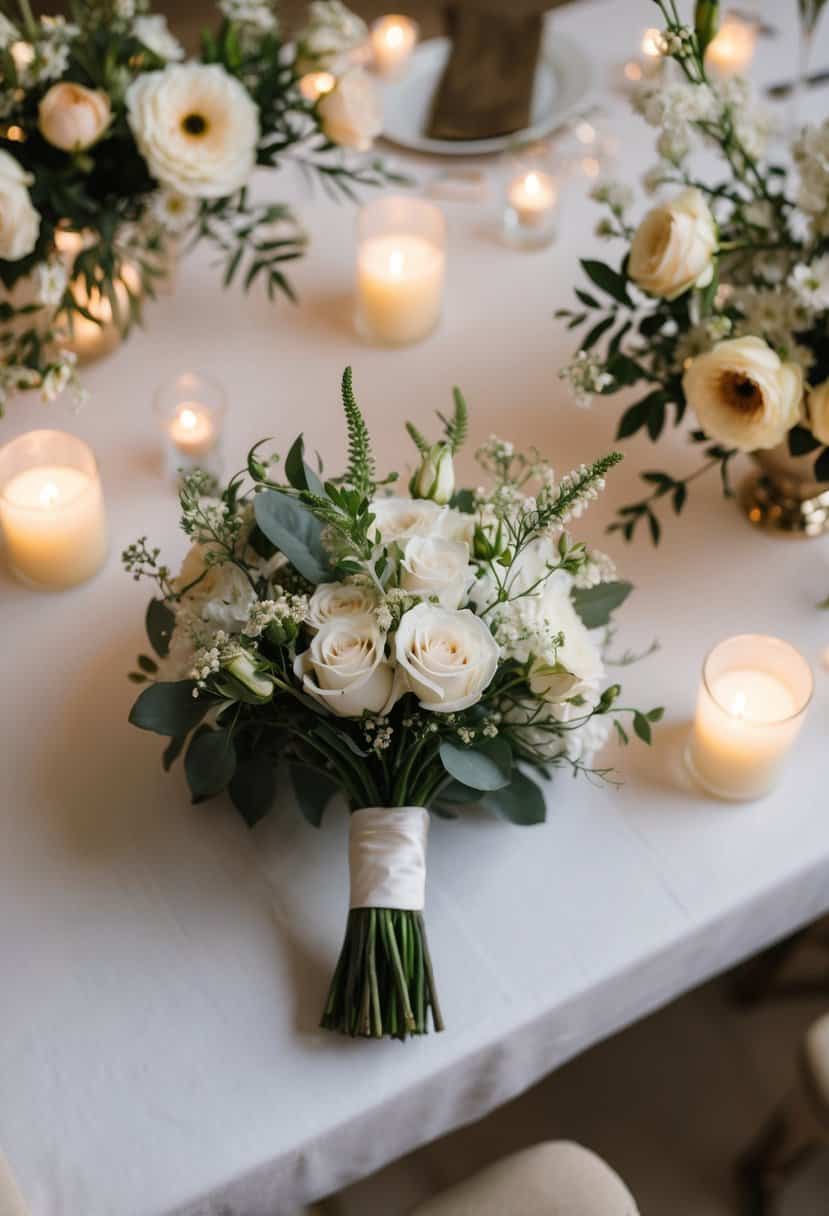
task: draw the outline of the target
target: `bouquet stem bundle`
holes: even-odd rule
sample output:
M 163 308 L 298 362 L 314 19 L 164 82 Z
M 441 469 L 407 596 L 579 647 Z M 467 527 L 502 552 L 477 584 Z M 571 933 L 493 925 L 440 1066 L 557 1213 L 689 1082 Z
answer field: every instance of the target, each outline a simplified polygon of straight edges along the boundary
M 343 945 L 330 988 L 321 1023 L 321 1027 L 353 1036 L 378 1038 L 389 1036 L 403 1040 L 410 1035 L 427 1033 L 429 1010 L 435 1031 L 442 1031 L 444 1026 L 437 995 L 422 913 L 418 911 L 369 907 L 350 909 Z

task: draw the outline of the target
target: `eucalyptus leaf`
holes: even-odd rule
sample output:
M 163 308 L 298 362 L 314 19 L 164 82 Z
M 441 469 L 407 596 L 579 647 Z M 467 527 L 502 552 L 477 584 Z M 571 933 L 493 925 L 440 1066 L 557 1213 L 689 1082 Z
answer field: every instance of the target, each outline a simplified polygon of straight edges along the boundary
M 321 768 L 292 761 L 288 766 L 292 784 L 299 808 L 305 819 L 314 827 L 319 827 L 327 804 L 340 788 L 335 778 Z
M 502 788 L 485 793 L 480 799 L 481 805 L 514 824 L 521 826 L 533 826 L 544 822 L 546 818 L 546 803 L 543 792 L 536 783 L 523 773 L 516 769 L 509 784 Z
M 605 264 L 599 261 L 591 259 L 583 259 L 580 264 L 587 275 L 595 285 L 620 303 L 632 308 L 632 302 L 627 292 L 627 287 L 625 278 Z
M 196 687 L 194 681 L 187 680 L 170 683 L 160 682 L 151 684 L 141 693 L 130 711 L 129 720 L 134 726 L 163 735 L 176 737 L 187 734 L 200 723 L 210 706 L 211 698 L 201 695 L 197 698 L 192 695 Z
M 264 534 L 302 575 L 311 583 L 318 584 L 332 579 L 332 571 L 328 557 L 321 540 L 323 525 L 310 509 L 294 498 L 281 492 L 270 490 L 257 495 L 253 501 L 257 524 Z
M 464 746 L 445 739 L 441 744 L 439 754 L 445 770 L 457 781 L 463 785 L 479 791 L 490 791 L 499 789 L 509 784 L 512 770 L 512 754 L 508 742 L 502 738 L 479 741 L 472 746 Z
M 214 796 L 226 788 L 234 775 L 236 764 L 236 754 L 231 732 L 225 729 L 214 729 L 202 725 L 191 740 L 184 761 L 186 778 L 194 801 L 199 801 Z
M 170 640 L 175 623 L 175 616 L 172 610 L 164 600 L 154 598 L 149 601 L 145 618 L 145 625 L 148 638 L 158 657 L 166 657 L 169 651 Z
M 228 793 L 234 805 L 250 828 L 258 822 L 270 811 L 275 797 L 276 783 L 273 762 L 267 752 L 263 750 L 248 750 L 239 761 L 228 788 Z
M 183 735 L 173 737 L 163 752 L 162 761 L 162 766 L 165 772 L 169 771 L 183 749 L 187 737 Z
M 633 588 L 631 583 L 620 581 L 599 584 L 590 588 L 577 588 L 572 591 L 572 602 L 587 629 L 597 628 L 608 624 L 614 611 L 626 600 Z

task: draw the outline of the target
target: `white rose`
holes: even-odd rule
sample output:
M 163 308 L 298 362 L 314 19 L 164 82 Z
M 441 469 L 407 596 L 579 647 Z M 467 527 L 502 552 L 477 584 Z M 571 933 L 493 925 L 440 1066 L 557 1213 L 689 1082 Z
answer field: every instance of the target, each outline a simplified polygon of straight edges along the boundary
M 430 499 L 442 505 L 449 504 L 455 489 L 455 477 L 451 445 L 443 441 L 433 445 L 423 457 L 420 465 L 411 479 L 409 488 L 413 496 L 420 499 Z
M 438 504 L 432 500 L 395 497 L 374 499 L 371 505 L 371 511 L 375 518 L 374 526 L 382 541 L 388 543 L 395 541 L 401 542 L 413 536 L 438 536 L 471 544 L 475 525 L 475 517 Z
M 310 628 L 317 630 L 333 619 L 370 615 L 378 605 L 378 596 L 375 590 L 366 584 L 332 582 L 318 585 L 309 602 L 308 611 L 305 621 Z
M 151 173 L 158 181 L 185 196 L 201 198 L 221 198 L 232 194 L 245 185 L 254 166 L 259 132 L 258 109 L 244 86 L 219 65 L 192 63 L 167 67 L 140 75 L 129 86 L 126 97 L 129 124 Z
M 574 607 L 569 592 L 569 578 L 560 579 L 555 575 L 539 600 L 538 611 L 549 635 L 563 634 L 563 643 L 556 648 L 554 656 L 536 658 L 530 670 L 529 685 L 535 696 L 552 703 L 559 703 L 577 696 L 593 701 L 604 672 L 604 667 L 599 649 Z
M 716 223 L 699 190 L 692 188 L 683 191 L 670 202 L 658 206 L 649 211 L 635 233 L 631 246 L 628 272 L 631 279 L 651 295 L 673 300 L 694 285 L 701 287 L 710 282 L 713 272 L 713 258 L 718 243 Z
M 436 599 L 443 608 L 457 609 L 465 597 L 474 577 L 474 573 L 469 563 L 468 547 L 464 542 L 449 540 L 438 537 L 412 537 L 406 542 L 400 569 L 400 585 L 405 591 L 426 599 Z
M 714 439 L 744 451 L 772 448 L 782 441 L 789 430 L 800 418 L 803 393 L 802 372 L 798 365 L 783 362 L 767 343 L 760 338 L 749 336 L 718 342 L 710 351 L 695 358 L 683 377 L 683 388 L 687 401 L 695 411 L 702 428 Z
M 317 107 L 323 131 L 327 138 L 339 146 L 365 151 L 370 148 L 374 140 L 382 132 L 382 110 L 378 92 L 373 82 L 362 68 L 354 67 L 345 72 L 334 88 L 320 99 Z
M 808 398 L 809 427 L 816 439 L 825 444 L 829 444 L 829 380 L 824 380 L 822 383 L 812 388 L 809 393 Z
M 395 652 L 399 668 L 406 678 L 407 686 L 415 695 L 424 709 L 451 714 L 476 704 L 496 673 L 500 651 L 486 624 L 469 610 L 453 611 L 422 602 L 402 616 L 396 635 Z
M 51 86 L 40 102 L 38 113 L 38 127 L 45 140 L 53 146 L 67 152 L 87 149 L 99 140 L 108 128 L 112 117 L 109 97 L 104 91 L 90 89 L 80 84 L 66 81 Z
M 31 253 L 37 242 L 40 226 L 40 215 L 32 205 L 27 186 L 31 180 L 16 160 L 7 152 L 0 150 L 0 258 L 15 262 Z
M 331 619 L 319 629 L 307 650 L 296 656 L 293 673 L 302 681 L 303 690 L 335 714 L 344 717 L 359 717 L 365 711 L 375 714 L 387 713 L 393 706 L 396 696 L 393 665 L 384 658 L 385 638 L 372 615 Z

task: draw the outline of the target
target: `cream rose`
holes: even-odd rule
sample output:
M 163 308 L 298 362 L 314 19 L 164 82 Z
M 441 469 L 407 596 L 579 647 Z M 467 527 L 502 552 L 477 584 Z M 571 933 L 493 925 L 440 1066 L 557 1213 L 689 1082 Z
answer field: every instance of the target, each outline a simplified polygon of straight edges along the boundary
M 711 279 L 713 272 L 713 258 L 718 243 L 716 223 L 699 190 L 693 188 L 682 191 L 675 199 L 650 210 L 635 233 L 631 246 L 628 272 L 631 279 L 642 289 L 655 296 L 672 300 L 693 286 L 705 286 Z
M 373 82 L 362 68 L 356 67 L 347 71 L 337 82 L 336 87 L 323 96 L 318 103 L 318 109 L 324 134 L 334 143 L 340 146 L 365 151 L 370 148 L 374 140 L 382 132 L 382 111 L 378 93 Z
M 816 439 L 825 444 L 829 444 L 829 379 L 810 389 L 808 397 L 809 428 Z
M 37 242 L 40 226 L 40 216 L 32 204 L 27 186 L 31 180 L 16 160 L 7 152 L 0 150 L 0 258 L 15 262 L 31 253 Z
M 371 511 L 375 518 L 374 528 L 382 541 L 388 543 L 393 541 L 402 542 L 414 536 L 438 536 L 471 544 L 475 525 L 475 517 L 438 504 L 432 500 L 395 497 L 374 499 L 371 505 Z
M 164 185 L 187 197 L 218 198 L 233 194 L 246 183 L 254 166 L 259 132 L 259 111 L 244 86 L 217 64 L 170 64 L 162 70 L 144 73 L 133 81 L 126 93 L 128 120 L 139 148 L 153 176 Z
M 710 351 L 695 358 L 683 377 L 683 390 L 702 427 L 714 439 L 744 451 L 772 448 L 781 442 L 788 431 L 800 419 L 803 393 L 802 372 L 798 365 L 783 362 L 767 343 L 760 338 L 749 336 L 718 342 Z
M 378 596 L 374 589 L 364 584 L 332 582 L 318 585 L 309 602 L 306 624 L 312 629 L 318 630 L 331 620 L 370 615 L 378 605 Z
M 388 713 L 396 699 L 393 665 L 384 658 L 385 638 L 371 615 L 329 620 L 315 635 L 308 649 L 296 656 L 293 673 L 302 681 L 304 691 L 337 715 L 343 717 L 359 717 L 365 711 L 375 714 Z
M 548 634 L 563 633 L 563 642 L 549 658 L 541 657 L 534 660 L 529 673 L 529 686 L 536 696 L 550 703 L 559 703 L 577 696 L 593 701 L 605 668 L 600 651 L 574 607 L 570 596 L 568 576 L 557 578 L 558 572 L 551 579 L 538 601 L 538 611 Z
M 439 537 L 412 537 L 406 542 L 400 568 L 400 585 L 406 591 L 425 599 L 436 600 L 444 608 L 457 609 L 464 599 L 474 577 L 474 573 L 469 563 L 468 547 L 464 542 L 450 540 Z
M 468 708 L 478 702 L 495 674 L 499 657 L 499 648 L 485 623 L 469 610 L 453 611 L 422 602 L 402 616 L 395 640 L 395 652 L 398 666 L 405 678 L 408 689 L 414 693 L 423 708 L 435 712 L 449 713 Z
M 53 146 L 67 152 L 87 149 L 99 140 L 108 128 L 111 120 L 111 107 L 108 95 L 103 90 L 94 90 L 73 82 L 66 81 L 52 85 L 39 103 L 38 120 L 39 129 L 45 140 Z

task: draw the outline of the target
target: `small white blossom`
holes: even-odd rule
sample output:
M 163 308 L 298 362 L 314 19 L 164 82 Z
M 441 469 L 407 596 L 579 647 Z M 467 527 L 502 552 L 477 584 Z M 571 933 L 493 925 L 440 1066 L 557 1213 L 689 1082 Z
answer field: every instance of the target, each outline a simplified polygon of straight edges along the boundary
M 0 48 L 7 49 L 14 43 L 20 40 L 20 33 L 13 23 L 4 15 L 0 13 Z
M 152 198 L 150 205 L 151 214 L 166 231 L 171 234 L 181 234 L 189 228 L 195 219 L 198 211 L 198 203 L 195 199 L 188 197 L 173 190 L 160 190 Z
M 591 192 L 590 197 L 595 201 L 607 205 L 615 215 L 619 216 L 631 206 L 634 200 L 633 191 L 624 183 L 613 181 L 609 181 L 598 184 Z
M 37 298 L 47 309 L 55 310 L 63 298 L 67 283 L 67 272 L 63 261 L 59 259 L 54 261 L 40 263 L 37 268 Z
M 132 31 L 135 37 L 149 50 L 160 59 L 167 61 L 176 61 L 184 58 L 184 49 L 168 28 L 166 17 L 161 14 L 139 15 L 134 21 Z
M 808 265 L 801 263 L 795 266 L 789 279 L 789 283 L 796 296 L 806 309 L 813 312 L 818 312 L 829 309 L 829 255 L 824 255 Z
M 262 34 L 275 32 L 278 27 L 277 17 L 271 4 L 266 0 L 219 0 L 218 8 L 228 20 L 240 25 L 249 27 Z
M 52 402 L 69 386 L 75 375 L 76 356 L 74 352 L 64 351 L 61 356 L 61 361 L 51 364 L 43 379 L 41 390 L 44 401 Z
M 579 350 L 571 362 L 559 371 L 559 377 L 569 383 L 578 405 L 585 407 L 590 405 L 595 395 L 610 387 L 613 383 L 613 378 L 606 370 L 603 362 L 599 356 L 592 352 Z

